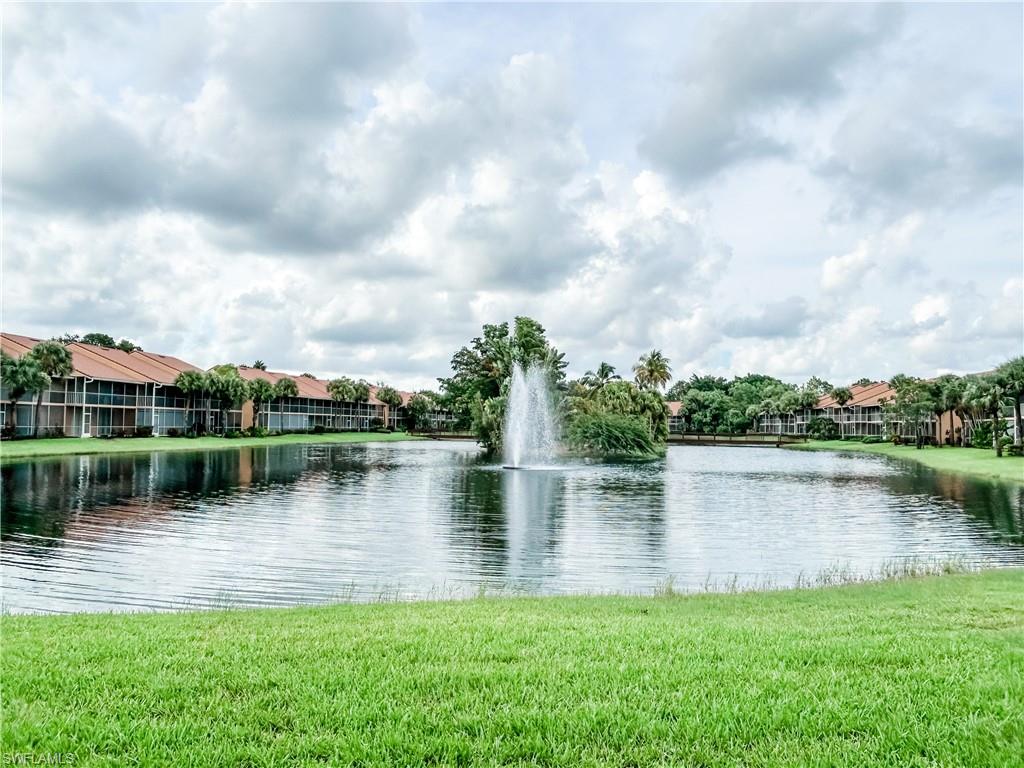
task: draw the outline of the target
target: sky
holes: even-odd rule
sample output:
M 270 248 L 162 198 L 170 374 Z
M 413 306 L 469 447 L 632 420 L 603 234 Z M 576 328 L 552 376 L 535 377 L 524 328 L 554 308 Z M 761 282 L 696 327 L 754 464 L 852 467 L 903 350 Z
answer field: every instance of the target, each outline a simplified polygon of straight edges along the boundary
M 98 330 L 204 366 L 264 360 L 272 370 L 358 376 L 410 389 L 435 386 L 455 351 L 488 324 L 527 314 L 543 323 L 576 376 L 606 360 L 626 374 L 641 353 L 657 347 L 671 360 L 674 375 L 768 373 L 796 383 L 816 374 L 840 385 L 857 379 L 987 370 L 1024 348 L 1024 138 L 1022 5 L 997 5 L 355 5 L 323 4 L 3 5 L 3 122 L 2 329 L 41 337 Z

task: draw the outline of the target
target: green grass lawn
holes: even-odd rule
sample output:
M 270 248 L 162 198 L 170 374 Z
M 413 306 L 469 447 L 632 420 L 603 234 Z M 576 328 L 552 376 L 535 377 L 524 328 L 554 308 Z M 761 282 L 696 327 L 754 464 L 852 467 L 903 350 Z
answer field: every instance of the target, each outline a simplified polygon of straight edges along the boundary
M 867 444 L 850 441 L 824 441 L 812 440 L 805 443 L 784 446 L 789 450 L 836 450 L 877 454 L 918 462 L 936 470 L 959 472 L 980 476 L 1024 483 L 1024 457 L 1004 456 L 998 459 L 992 450 L 946 446 L 942 447 L 927 446 L 920 449 L 905 445 L 897 446 L 890 443 Z
M 269 445 L 296 444 L 386 442 L 392 441 L 424 439 L 403 432 L 387 433 L 365 432 L 343 432 L 316 434 L 288 434 L 271 437 L 226 439 L 218 436 L 207 436 L 189 439 L 180 437 L 118 438 L 107 439 L 91 438 L 53 438 L 30 440 L 5 441 L 0 444 L 0 462 L 49 456 L 85 454 L 140 452 L 186 450 L 198 451 Z
M 3 618 L 3 752 L 75 753 L 77 765 L 552 765 L 575 766 L 1020 766 L 1024 755 L 1024 570 L 1003 570 L 812 590 L 681 597 L 481 598 L 467 601 L 165 614 Z

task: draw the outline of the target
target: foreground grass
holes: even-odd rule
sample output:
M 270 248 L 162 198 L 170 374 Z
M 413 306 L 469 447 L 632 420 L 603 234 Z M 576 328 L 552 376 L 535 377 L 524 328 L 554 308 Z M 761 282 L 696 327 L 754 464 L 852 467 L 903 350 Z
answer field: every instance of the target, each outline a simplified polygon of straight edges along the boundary
M 75 753 L 77 765 L 406 765 L 1019 766 L 1024 752 L 1024 570 L 975 573 L 814 590 L 730 595 L 507 599 L 153 615 L 93 615 L 3 618 L 3 753 Z
M 998 459 L 992 450 L 947 446 L 941 447 L 926 446 L 920 449 L 904 445 L 897 446 L 890 443 L 867 444 L 850 441 L 826 441 L 812 440 L 805 443 L 784 446 L 788 450 L 825 450 L 870 453 L 918 462 L 936 470 L 966 473 L 977 476 L 1024 483 L 1024 457 L 1004 456 Z
M 195 438 L 171 437 L 125 438 L 100 439 L 96 438 L 52 438 L 29 440 L 6 441 L 0 444 L 0 462 L 49 456 L 186 450 L 197 451 L 228 449 L 251 446 L 298 444 L 386 442 L 401 440 L 414 440 L 423 438 L 402 432 L 388 433 L 366 432 L 342 432 L 317 434 L 288 434 L 271 437 L 226 439 L 218 436 L 207 436 Z

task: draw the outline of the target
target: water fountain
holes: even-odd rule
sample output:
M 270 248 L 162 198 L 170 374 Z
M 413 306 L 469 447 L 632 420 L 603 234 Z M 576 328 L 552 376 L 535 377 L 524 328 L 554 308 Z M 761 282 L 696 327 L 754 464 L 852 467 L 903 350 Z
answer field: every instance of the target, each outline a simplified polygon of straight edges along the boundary
M 504 465 L 508 468 L 519 469 L 550 465 L 554 460 L 558 443 L 555 413 L 551 400 L 547 373 L 543 365 L 533 362 L 525 370 L 517 362 L 514 367 L 508 399 L 503 433 Z

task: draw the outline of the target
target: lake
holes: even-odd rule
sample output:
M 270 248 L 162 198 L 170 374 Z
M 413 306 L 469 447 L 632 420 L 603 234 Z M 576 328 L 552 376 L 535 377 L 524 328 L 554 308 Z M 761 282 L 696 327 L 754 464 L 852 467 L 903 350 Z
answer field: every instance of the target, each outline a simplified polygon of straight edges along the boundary
M 550 471 L 509 471 L 480 459 L 475 443 L 425 441 L 350 445 L 286 445 L 215 451 L 71 457 L 2 466 L 2 545 L 3 609 L 10 612 L 161 610 L 311 604 L 343 600 L 427 599 L 481 594 L 651 593 L 669 583 L 681 590 L 728 586 L 785 586 L 833 567 L 866 575 L 893 561 L 955 558 L 976 565 L 1024 565 L 1024 488 L 947 474 L 877 456 L 745 447 L 671 447 L 665 460 L 647 464 L 583 464 Z

